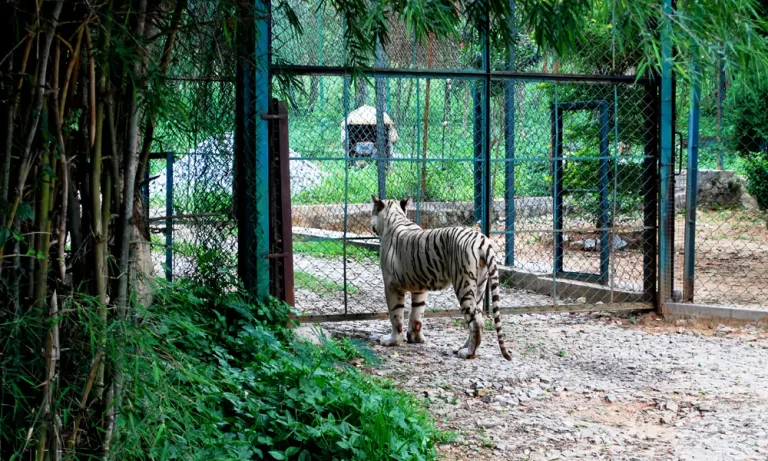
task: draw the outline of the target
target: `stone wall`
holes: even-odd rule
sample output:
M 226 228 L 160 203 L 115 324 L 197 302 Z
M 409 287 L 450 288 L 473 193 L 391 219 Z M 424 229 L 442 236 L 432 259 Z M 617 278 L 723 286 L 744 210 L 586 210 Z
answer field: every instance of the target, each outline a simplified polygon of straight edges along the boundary
M 732 170 L 699 170 L 697 202 L 698 209 L 713 209 L 741 207 L 754 210 L 757 206 L 755 199 L 749 195 L 746 189 L 746 179 L 738 175 Z M 687 170 L 682 170 L 680 174 L 675 177 L 675 211 L 679 212 L 685 209 L 687 182 Z
M 421 204 L 420 212 L 422 228 L 437 228 L 455 225 L 468 226 L 475 226 L 473 208 L 473 202 L 427 202 Z M 342 231 L 344 223 L 344 205 L 292 205 L 292 221 L 294 226 L 335 231 Z M 552 199 L 548 197 L 522 197 L 515 200 L 516 208 L 516 214 L 518 218 L 532 218 L 551 215 L 552 209 Z M 347 232 L 365 234 L 370 233 L 372 203 L 347 205 L 348 222 Z M 505 200 L 494 200 L 493 209 L 493 217 L 498 218 L 503 217 L 505 212 Z M 415 220 L 416 208 L 413 204 L 407 210 L 408 217 Z

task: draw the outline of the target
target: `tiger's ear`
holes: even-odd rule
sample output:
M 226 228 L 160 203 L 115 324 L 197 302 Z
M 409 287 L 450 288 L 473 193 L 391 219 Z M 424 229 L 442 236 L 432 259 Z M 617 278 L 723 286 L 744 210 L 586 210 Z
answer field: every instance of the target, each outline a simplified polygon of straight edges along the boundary
M 371 195 L 372 201 L 374 205 L 374 210 L 377 212 L 383 209 L 385 206 L 384 202 L 376 197 L 375 195 Z
M 400 205 L 403 211 L 405 212 L 408 204 L 411 202 L 411 198 L 409 197 L 405 199 L 400 201 Z

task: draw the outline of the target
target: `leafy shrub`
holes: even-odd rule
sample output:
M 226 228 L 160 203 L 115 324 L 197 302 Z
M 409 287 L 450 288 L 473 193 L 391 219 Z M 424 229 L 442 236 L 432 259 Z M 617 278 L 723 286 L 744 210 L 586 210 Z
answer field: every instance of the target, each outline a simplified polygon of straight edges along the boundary
M 762 210 L 768 210 L 768 154 L 759 154 L 747 160 L 744 165 L 744 172 L 748 180 L 747 189 L 749 193 L 753 196 Z
M 132 372 L 123 404 L 118 457 L 128 459 L 290 459 L 307 460 L 360 459 L 435 459 L 434 442 L 442 435 L 435 431 L 426 413 L 412 397 L 362 373 L 346 363 L 353 359 L 371 362 L 374 357 L 358 344 L 348 340 L 338 341 L 327 339 L 322 347 L 296 340 L 289 329 L 288 308 L 276 301 L 263 306 L 250 304 L 234 293 L 224 298 L 217 292 L 215 302 L 195 284 L 180 282 L 160 290 L 156 305 L 142 314 L 142 324 L 130 331 L 125 369 Z
M 758 84 L 756 89 L 751 78 L 748 86 L 738 79 L 731 89 L 726 102 L 726 112 L 729 116 L 727 134 L 727 141 L 731 148 L 737 151 L 743 159 L 743 172 L 748 179 L 747 190 L 756 200 L 761 209 L 768 209 L 768 84 Z

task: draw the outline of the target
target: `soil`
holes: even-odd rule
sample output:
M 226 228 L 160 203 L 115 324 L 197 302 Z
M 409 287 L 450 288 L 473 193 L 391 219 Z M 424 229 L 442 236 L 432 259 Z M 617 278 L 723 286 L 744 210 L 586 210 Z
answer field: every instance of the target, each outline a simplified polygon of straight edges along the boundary
M 438 446 L 441 460 L 559 460 L 582 459 L 642 460 L 768 460 L 768 327 L 756 325 L 730 325 L 684 321 L 669 323 L 651 316 L 631 317 L 602 314 L 506 315 L 502 324 L 513 359 L 510 363 L 501 358 L 493 333 L 486 330 L 478 359 L 460 360 L 453 353 L 467 338 L 461 323 L 450 319 L 426 318 L 424 330 L 428 343 L 385 348 L 370 342 L 383 363 L 367 372 L 395 381 L 396 385 L 424 398 L 439 427 L 456 433 L 453 442 Z M 369 341 L 389 332 L 388 321 L 363 321 L 321 325 L 331 334 L 355 337 Z

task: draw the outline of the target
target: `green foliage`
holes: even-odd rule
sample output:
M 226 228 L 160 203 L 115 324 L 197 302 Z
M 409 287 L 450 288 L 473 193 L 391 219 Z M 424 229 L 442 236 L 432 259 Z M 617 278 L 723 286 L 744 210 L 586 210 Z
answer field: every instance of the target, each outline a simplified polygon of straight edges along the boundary
M 729 147 L 739 153 L 743 161 L 741 169 L 748 179 L 747 190 L 756 200 L 761 209 L 768 209 L 768 83 L 764 83 L 757 88 L 744 81 L 746 77 L 742 76 L 740 80 L 731 88 L 726 104 L 728 117 L 727 140 Z
M 252 305 L 234 291 L 224 295 L 188 279 L 172 284 L 159 280 L 155 305 L 135 312 L 135 321 L 113 323 L 105 350 L 107 359 L 119 364 L 124 373 L 121 413 L 112 450 L 116 459 L 288 459 L 297 460 L 370 459 L 435 460 L 434 444 L 446 436 L 435 430 L 424 408 L 414 398 L 384 382 L 361 373 L 349 363 L 375 365 L 378 359 L 360 341 L 323 339 L 321 347 L 296 339 L 291 330 L 290 308 L 278 302 Z M 28 431 L 37 429 L 41 423 L 35 403 L 42 391 L 29 369 L 43 364 L 40 355 L 22 345 L 41 340 L 42 328 L 29 324 L 26 316 L 0 322 L 2 386 L 0 429 L 4 458 L 22 454 L 28 443 Z M 80 296 L 66 300 L 61 332 L 76 340 L 71 341 L 72 348 L 62 352 L 61 397 L 56 401 L 65 428 L 71 428 L 87 378 L 88 360 L 96 353 L 98 333 L 104 326 L 96 312 L 96 300 Z M 98 440 L 80 440 L 79 455 L 98 452 Z M 98 408 L 86 408 L 81 430 L 101 424 L 97 418 L 89 418 Z
M 344 246 L 342 241 L 336 240 L 324 240 L 322 241 L 295 241 L 293 244 L 294 253 L 305 254 L 313 256 L 322 257 L 333 259 L 344 257 Z M 346 257 L 360 262 L 371 261 L 371 260 L 378 261 L 379 257 L 378 253 L 372 250 L 352 245 L 347 245 L 346 250 Z
M 746 81 L 747 77 L 743 76 L 732 86 L 726 101 L 726 111 L 728 118 L 727 140 L 730 147 L 745 157 L 750 157 L 759 152 L 768 150 L 768 83 L 764 83 L 757 88 L 753 86 L 748 89 Z
M 371 359 L 370 353 L 362 349 L 358 342 L 328 340 L 320 347 L 296 340 L 286 327 L 288 309 L 276 301 L 262 306 L 250 305 L 235 294 L 214 304 L 191 284 L 179 283 L 161 289 L 157 305 L 142 314 L 142 324 L 130 332 L 127 369 L 134 370 L 124 408 L 122 437 L 119 444 L 121 458 L 147 459 L 172 457 L 182 459 L 384 459 L 434 459 L 433 443 L 441 436 L 433 428 L 425 413 L 411 397 L 361 373 L 346 364 L 348 360 Z
M 296 288 L 313 292 L 322 295 L 328 295 L 344 291 L 344 285 L 341 283 L 309 273 L 300 271 L 294 273 L 294 282 Z M 348 283 L 347 288 L 347 292 L 351 294 L 358 294 L 360 291 L 352 285 Z
M 744 166 L 744 171 L 748 180 L 747 189 L 749 193 L 753 196 L 762 210 L 768 210 L 768 153 L 764 153 L 755 156 L 747 160 Z

